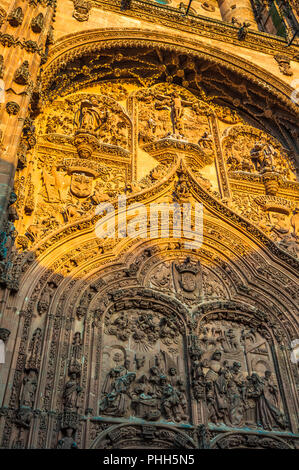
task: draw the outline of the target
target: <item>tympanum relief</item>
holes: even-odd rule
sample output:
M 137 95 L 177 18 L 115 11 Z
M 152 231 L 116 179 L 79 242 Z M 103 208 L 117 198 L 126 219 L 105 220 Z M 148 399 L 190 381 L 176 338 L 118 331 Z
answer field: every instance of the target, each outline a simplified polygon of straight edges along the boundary
M 193 388 L 195 396 L 199 399 L 204 399 L 208 410 L 209 421 L 217 425 L 225 425 L 231 427 L 246 427 L 269 430 L 285 430 L 288 424 L 284 411 L 269 343 L 253 328 L 241 326 L 234 322 L 222 321 L 215 321 L 204 324 L 194 344 L 190 347 L 190 353 L 193 366 Z
M 189 408 L 186 389 L 186 371 L 183 356 L 183 340 L 180 330 L 181 326 L 175 317 L 170 317 L 144 310 L 146 311 L 126 311 L 115 313 L 106 319 L 103 355 L 101 390 L 101 395 L 99 405 L 99 413 L 105 415 L 123 417 L 127 418 L 131 416 L 149 421 L 163 421 L 178 423 L 189 421 Z

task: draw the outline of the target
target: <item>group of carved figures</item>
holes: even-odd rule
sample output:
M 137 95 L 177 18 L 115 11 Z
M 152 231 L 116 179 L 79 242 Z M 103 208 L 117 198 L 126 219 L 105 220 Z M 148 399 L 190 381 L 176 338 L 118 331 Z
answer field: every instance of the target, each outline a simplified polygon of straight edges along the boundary
M 126 360 L 123 365 L 112 368 L 108 373 L 102 388 L 102 397 L 99 407 L 99 413 L 126 417 L 130 415 L 150 421 L 156 421 L 160 419 L 165 419 L 172 422 L 179 422 L 188 420 L 188 409 L 184 383 L 178 374 L 176 367 L 170 367 L 166 372 L 163 367 L 159 355 L 155 356 L 155 364 L 149 369 L 148 373 L 144 373 L 143 368 L 145 361 L 145 356 L 136 357 L 136 370 L 132 372 L 130 361 Z
M 271 144 L 264 142 L 260 141 L 255 143 L 254 147 L 250 151 L 249 156 L 242 157 L 236 153 L 232 154 L 228 157 L 227 162 L 229 170 L 234 171 L 241 171 L 253 173 L 263 173 L 267 171 L 275 171 L 281 173 L 288 178 L 290 172 L 290 168 L 286 166 L 282 169 L 276 160 L 278 154 L 274 148 Z
M 95 97 L 92 96 L 88 99 L 84 99 L 80 104 L 80 106 L 75 113 L 73 124 L 76 133 L 88 133 L 97 137 L 101 142 L 126 147 L 128 136 L 127 124 L 123 117 L 123 113 L 121 113 L 119 109 L 115 113 L 115 109 L 111 109 L 107 105 L 102 103 Z
M 239 359 L 242 351 L 239 335 L 230 327 L 223 330 L 225 334 L 220 334 L 220 326 L 216 325 L 211 329 L 205 328 L 200 336 L 191 336 L 191 342 L 188 349 L 190 360 L 190 382 L 194 399 L 206 407 L 209 422 L 219 426 L 261 428 L 265 430 L 284 430 L 289 425 L 281 409 L 280 393 L 269 366 L 263 373 L 253 371 L 249 373 L 244 372 L 244 365 L 235 359 Z M 189 396 L 186 391 L 186 386 L 180 363 L 179 355 L 175 361 L 170 349 L 165 351 L 159 350 L 153 355 L 141 352 L 135 353 L 133 361 L 119 352 L 113 355 L 114 364 L 103 377 L 98 414 L 126 418 L 133 417 L 149 421 L 165 421 L 175 423 L 185 423 L 189 421 Z M 63 406 L 63 416 L 61 426 L 62 436 L 57 447 L 64 448 L 76 447 L 74 435 L 78 425 L 83 389 L 80 382 L 83 352 L 81 332 L 74 334 L 68 366 L 69 377 L 65 384 L 61 397 Z M 42 334 L 41 328 L 37 328 L 33 333 L 29 348 L 29 353 L 19 395 L 19 408 L 16 415 L 15 424 L 22 429 L 29 429 L 32 420 L 40 366 L 40 353 Z M 242 330 L 240 337 L 250 340 L 253 346 L 258 339 L 253 330 Z M 227 361 L 227 357 L 236 357 Z
M 265 371 L 264 377 L 260 377 L 256 372 L 246 376 L 241 370 L 241 362 L 234 361 L 230 366 L 227 360 L 221 362 L 222 352 L 219 350 L 214 351 L 209 361 L 201 360 L 202 351 L 198 350 L 191 353 L 192 365 L 191 377 L 193 390 L 195 398 L 199 400 L 204 399 L 207 405 L 209 417 L 209 421 L 219 425 L 223 424 L 234 427 L 255 426 L 268 430 L 279 429 L 285 429 L 287 425 L 286 420 L 279 407 L 279 395 L 278 388 L 272 378 L 272 371 Z

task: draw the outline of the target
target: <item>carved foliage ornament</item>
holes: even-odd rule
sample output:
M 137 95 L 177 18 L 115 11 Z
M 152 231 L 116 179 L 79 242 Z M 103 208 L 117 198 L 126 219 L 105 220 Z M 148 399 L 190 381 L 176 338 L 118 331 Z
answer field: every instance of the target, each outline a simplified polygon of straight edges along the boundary
M 18 103 L 10 101 L 6 103 L 6 109 L 7 113 L 11 115 L 15 115 L 19 113 L 20 107 Z
M 32 31 L 35 33 L 41 33 L 42 29 L 43 31 L 44 21 L 44 17 L 42 13 L 39 13 L 36 17 L 32 19 L 31 26 Z
M 22 23 L 24 18 L 24 14 L 21 7 L 16 7 L 18 8 L 13 9 L 11 13 L 9 14 L 8 19 L 9 22 L 11 26 L 16 27 L 20 26 Z

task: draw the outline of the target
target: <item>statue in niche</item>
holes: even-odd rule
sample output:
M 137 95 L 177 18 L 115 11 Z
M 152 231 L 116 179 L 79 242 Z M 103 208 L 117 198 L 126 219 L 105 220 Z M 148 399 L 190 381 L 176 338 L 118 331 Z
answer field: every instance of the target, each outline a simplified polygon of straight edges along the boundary
M 245 398 L 244 421 L 244 425 L 247 426 L 252 426 L 254 425 L 252 424 L 256 422 L 255 415 L 255 411 L 256 407 L 255 400 L 253 397 L 254 391 L 254 385 L 251 376 L 247 376 L 245 382 L 245 392 L 246 396 Z
M 36 328 L 32 336 L 28 350 L 29 354 L 26 367 L 28 369 L 38 370 L 40 362 L 41 345 L 42 339 L 42 332 L 41 328 Z
M 187 409 L 186 390 L 185 385 L 181 377 L 178 377 L 177 373 L 177 369 L 174 367 L 170 367 L 168 371 L 168 380 L 171 386 L 176 389 L 176 393 L 177 393 L 180 400 L 180 404 L 181 408 L 184 412 L 182 418 L 183 419 L 187 419 Z
M 192 385 L 194 393 L 195 398 L 198 399 L 202 398 L 204 394 L 204 374 L 201 360 L 202 352 L 199 350 L 195 351 L 190 352 L 191 363 L 191 373 Z
M 44 289 L 41 297 L 38 303 L 37 308 L 39 314 L 41 315 L 48 312 L 49 307 L 55 290 L 57 286 L 56 285 L 53 281 L 49 281 L 51 282 L 48 282 Z
M 189 338 L 190 343 L 188 349 L 191 362 L 191 383 L 193 391 L 194 396 L 196 400 L 199 400 L 205 396 L 205 386 L 204 377 L 203 364 L 201 360 L 202 356 L 202 350 L 200 346 L 198 337 L 193 335 L 192 334 Z
M 81 362 L 82 358 L 82 351 L 83 347 L 81 338 L 81 334 L 80 332 L 76 332 L 74 336 L 73 341 L 71 352 L 71 359 L 70 361 L 71 367 L 76 367 L 76 366 L 80 367 Z
M 80 109 L 76 111 L 74 119 L 74 126 L 77 130 L 77 132 L 88 132 L 93 134 L 97 134 L 102 126 L 108 119 L 108 111 L 100 109 L 98 100 L 94 96 L 89 100 L 84 100 L 81 102 Z
M 28 84 L 30 76 L 29 67 L 29 63 L 27 60 L 22 63 L 22 64 L 16 71 L 14 76 L 14 80 L 17 84 L 24 85 Z
M 11 26 L 16 27 L 22 24 L 24 18 L 24 14 L 21 7 L 17 7 L 12 10 L 8 17 L 8 22 L 9 22 Z
M 42 13 L 39 13 L 37 16 L 32 19 L 31 23 L 31 27 L 32 31 L 36 33 L 40 33 L 43 29 L 44 25 L 44 17 Z
M 82 391 L 82 389 L 80 385 L 79 384 L 79 380 L 80 374 L 71 370 L 70 371 L 70 379 L 65 385 L 63 396 L 64 402 L 64 407 L 65 411 L 70 411 L 77 412 L 79 405 L 78 403 L 80 395 Z
M 20 397 L 20 407 L 26 407 L 33 408 L 34 404 L 36 388 L 37 388 L 37 372 L 34 370 L 29 370 L 27 375 L 24 377 Z
M 35 400 L 35 396 L 37 387 L 37 371 L 32 369 L 27 370 L 21 386 L 19 402 L 19 408 L 17 412 L 16 419 L 16 423 L 18 427 L 25 428 L 29 428 L 30 426 L 33 415 L 33 409 Z

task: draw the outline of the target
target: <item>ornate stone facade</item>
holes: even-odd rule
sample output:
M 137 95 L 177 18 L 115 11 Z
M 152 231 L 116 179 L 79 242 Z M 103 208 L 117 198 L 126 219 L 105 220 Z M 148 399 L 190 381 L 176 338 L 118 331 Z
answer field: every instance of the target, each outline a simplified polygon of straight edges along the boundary
M 297 38 L 286 48 L 277 32 L 262 22 L 262 9 L 258 14 L 247 0 L 233 6 L 231 1 L 194 1 L 189 12 L 175 0 L 165 5 L 155 2 L 107 2 L 97 1 L 30 2 L 0 10 L 1 76 L 5 85 L 5 99 L 1 105 L 1 196 L 0 271 L 1 293 L 0 338 L 6 354 L 5 364 L 0 364 L 0 448 L 190 449 L 205 448 L 298 448 L 298 364 L 292 358 L 292 346 L 298 338 L 299 198 L 297 175 L 299 146 L 298 107 L 292 98 L 292 80 L 299 71 Z M 134 239 L 122 234 L 119 196 L 126 196 L 128 208 L 139 204 L 203 204 L 203 242 L 200 248 L 187 247 L 188 236 L 149 236 L 147 223 Z M 96 208 L 103 202 L 115 215 L 107 223 L 108 231 L 116 220 L 115 237 L 97 237 L 95 228 L 105 215 Z M 291 22 L 281 15 L 288 35 L 293 31 Z M 25 20 L 26 36 L 18 37 Z

